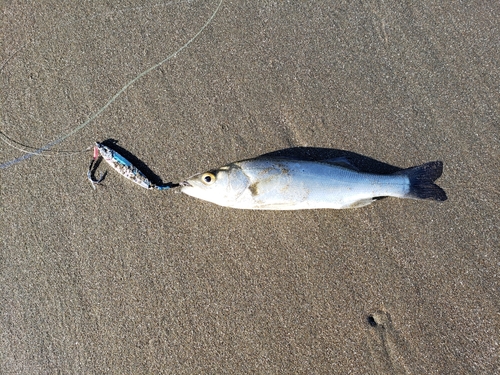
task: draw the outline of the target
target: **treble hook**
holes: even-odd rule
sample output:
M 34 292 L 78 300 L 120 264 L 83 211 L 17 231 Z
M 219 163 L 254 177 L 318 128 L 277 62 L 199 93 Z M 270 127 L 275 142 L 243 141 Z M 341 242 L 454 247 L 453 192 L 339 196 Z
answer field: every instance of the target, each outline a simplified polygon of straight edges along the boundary
M 93 175 L 93 169 L 97 160 L 99 156 L 99 152 L 98 148 L 94 145 L 94 154 L 88 169 L 87 176 L 88 179 L 91 183 L 94 190 L 96 189 L 96 185 L 100 184 L 104 178 L 107 172 L 104 173 L 104 175 L 101 171 L 98 179 L 95 179 Z

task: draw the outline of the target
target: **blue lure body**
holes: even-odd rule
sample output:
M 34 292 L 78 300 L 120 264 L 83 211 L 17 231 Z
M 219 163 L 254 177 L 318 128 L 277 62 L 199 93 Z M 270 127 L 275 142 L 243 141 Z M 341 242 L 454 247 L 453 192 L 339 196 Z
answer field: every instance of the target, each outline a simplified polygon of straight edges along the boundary
M 98 180 L 93 179 L 91 171 L 94 163 L 100 154 L 107 163 L 120 174 L 146 189 L 167 190 L 177 186 L 171 183 L 163 185 L 157 185 L 153 183 L 136 167 L 128 160 L 116 151 L 100 143 L 96 142 L 94 149 L 94 157 L 90 165 L 88 173 L 88 177 L 95 189 L 95 185 L 100 183 L 105 176 L 101 176 Z

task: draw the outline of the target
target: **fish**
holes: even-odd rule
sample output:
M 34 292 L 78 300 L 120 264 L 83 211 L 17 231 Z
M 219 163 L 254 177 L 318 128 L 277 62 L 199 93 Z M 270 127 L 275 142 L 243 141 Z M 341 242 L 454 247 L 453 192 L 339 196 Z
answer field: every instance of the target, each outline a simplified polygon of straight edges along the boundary
M 280 157 L 261 157 L 230 163 L 219 168 L 195 175 L 180 183 L 181 190 L 184 194 L 222 206 L 239 209 L 268 210 L 335 209 L 357 208 L 366 206 L 383 197 L 391 197 L 424 200 L 445 201 L 447 196 L 444 190 L 433 182 L 441 176 L 443 169 L 443 161 L 434 161 L 386 175 L 361 172 L 345 158 L 320 161 L 297 160 Z

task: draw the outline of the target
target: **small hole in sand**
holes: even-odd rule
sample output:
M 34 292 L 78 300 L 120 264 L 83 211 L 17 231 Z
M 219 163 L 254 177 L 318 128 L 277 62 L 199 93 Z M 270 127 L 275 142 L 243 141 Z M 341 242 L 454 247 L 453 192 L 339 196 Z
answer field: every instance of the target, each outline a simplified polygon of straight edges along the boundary
M 375 327 L 377 326 L 377 322 L 376 321 L 372 315 L 371 315 L 367 317 L 367 321 L 370 326 Z

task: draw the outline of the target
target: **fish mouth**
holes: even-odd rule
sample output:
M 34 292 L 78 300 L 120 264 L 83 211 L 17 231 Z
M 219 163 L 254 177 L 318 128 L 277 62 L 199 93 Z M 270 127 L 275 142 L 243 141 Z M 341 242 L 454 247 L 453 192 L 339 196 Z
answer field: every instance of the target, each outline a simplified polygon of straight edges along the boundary
M 192 185 L 186 181 L 183 181 L 179 183 L 179 186 L 184 187 L 192 187 Z

